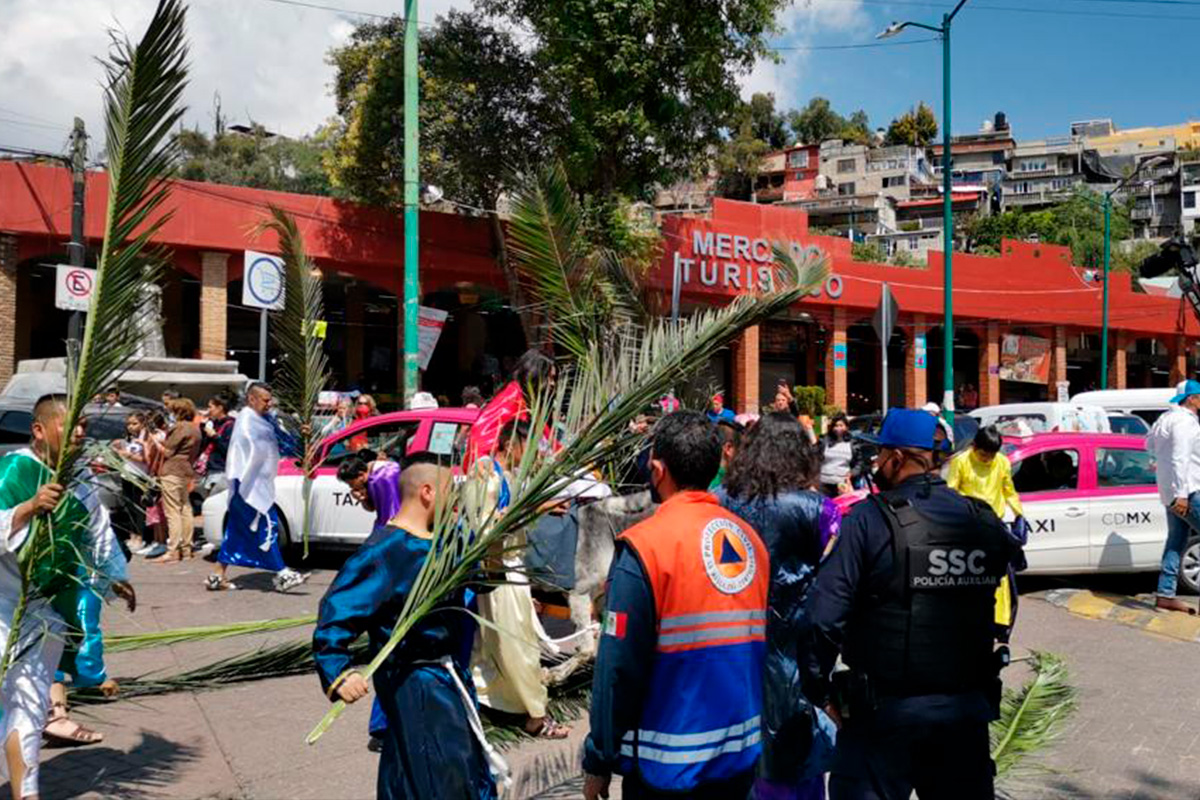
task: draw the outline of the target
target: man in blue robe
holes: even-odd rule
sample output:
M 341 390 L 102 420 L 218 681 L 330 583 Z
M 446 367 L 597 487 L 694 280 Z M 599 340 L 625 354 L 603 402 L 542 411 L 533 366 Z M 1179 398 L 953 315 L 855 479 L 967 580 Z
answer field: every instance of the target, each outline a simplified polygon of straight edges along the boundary
M 502 760 L 486 742 L 477 709 L 468 663 L 463 663 L 463 597 L 461 591 L 414 626 L 373 676 L 376 692 L 388 721 L 377 781 L 377 796 L 385 800 L 490 800 L 498 796 L 493 775 L 507 773 Z M 401 474 L 402 507 L 386 527 L 376 529 L 366 542 L 346 561 L 321 602 L 313 641 L 314 659 L 326 696 L 353 704 L 370 692 L 367 682 L 354 668 L 349 647 L 364 632 L 368 634 L 372 653 L 385 645 L 430 551 L 437 493 L 450 483 L 450 473 L 429 454 L 413 454 Z

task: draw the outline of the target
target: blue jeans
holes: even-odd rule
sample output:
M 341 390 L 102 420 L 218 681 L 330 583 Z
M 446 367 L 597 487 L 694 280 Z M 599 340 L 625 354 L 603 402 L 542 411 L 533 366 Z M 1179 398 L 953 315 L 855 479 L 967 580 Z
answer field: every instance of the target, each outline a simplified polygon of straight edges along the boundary
M 1157 591 L 1157 596 L 1166 598 L 1175 597 L 1182 556 L 1188 541 L 1193 533 L 1200 534 L 1200 492 L 1193 492 L 1189 498 L 1189 509 L 1185 519 L 1167 507 L 1168 532 L 1161 563 L 1161 568 Z

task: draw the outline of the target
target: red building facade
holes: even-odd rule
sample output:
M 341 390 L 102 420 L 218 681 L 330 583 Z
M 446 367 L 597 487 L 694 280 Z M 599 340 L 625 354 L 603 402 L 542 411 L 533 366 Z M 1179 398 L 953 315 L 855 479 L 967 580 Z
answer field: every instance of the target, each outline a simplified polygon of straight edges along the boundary
M 809 235 L 804 211 L 716 199 L 708 213 L 694 216 L 664 215 L 662 260 L 648 278 L 669 299 L 676 267 L 680 269 L 682 311 L 723 304 L 737 294 L 762 290 L 775 243 L 817 249 L 830 258 L 830 275 L 817 291 L 782 316 L 746 333 L 731 351 L 715 358 L 709 380 L 724 387 L 739 410 L 753 410 L 770 400 L 776 382 L 825 386 L 829 402 L 856 413 L 877 408 L 882 387 L 880 343 L 869 322 L 886 282 L 900 305 L 899 329 L 888 344 L 891 402 L 917 405 L 942 396 L 942 267 L 940 253 L 931 253 L 928 269 L 853 262 L 848 240 Z M 342 385 L 365 379 L 394 387 L 401 333 L 396 299 L 402 274 L 402 222 L 396 213 L 331 199 L 175 180 L 170 202 L 177 209 L 158 239 L 171 250 L 174 269 L 163 280 L 165 332 L 169 355 L 257 362 L 257 317 L 240 305 L 243 251 L 274 250 L 270 235 L 255 237 L 253 231 L 271 203 L 295 214 L 310 254 L 324 273 L 330 326 L 326 344 Z M 1060 381 L 1076 393 L 1099 383 L 1100 284 L 1086 282 L 1065 248 L 1006 240 L 1000 258 L 955 255 L 955 382 L 961 388 L 976 387 L 980 404 L 1053 396 Z M 488 220 L 424 211 L 421 216 L 421 302 L 452 312 L 426 385 L 451 397 L 462 384 L 500 375 L 524 343 L 496 257 L 498 232 Z M 0 385 L 22 358 L 61 355 L 68 314 L 54 309 L 52 264 L 65 263 L 70 228 L 71 186 L 67 170 L 0 161 L 0 315 L 9 323 L 0 329 Z M 1114 387 L 1166 385 L 1194 372 L 1193 347 L 1200 327 L 1182 300 L 1134 292 L 1129 275 L 1115 274 L 1111 288 L 1110 384 Z M 1049 375 L 1043 383 L 1002 379 L 1002 344 L 1013 338 L 1046 343 Z M 88 174 L 86 232 L 90 254 L 98 253 L 107 186 L 105 173 Z

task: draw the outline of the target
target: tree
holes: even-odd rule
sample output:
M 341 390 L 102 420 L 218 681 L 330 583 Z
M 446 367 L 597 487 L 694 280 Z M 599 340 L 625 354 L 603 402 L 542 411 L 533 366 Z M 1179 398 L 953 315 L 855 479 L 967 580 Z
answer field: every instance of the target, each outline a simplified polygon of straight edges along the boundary
M 845 121 L 844 125 L 839 133 L 839 138 L 858 144 L 870 144 L 872 140 L 872 133 L 870 129 L 869 117 L 865 111 L 860 109 L 851 114 Z
M 825 139 L 836 136 L 846 125 L 846 121 L 833 109 L 829 100 L 823 97 L 814 97 L 802 110 L 789 112 L 787 120 L 797 140 L 807 144 L 818 144 Z
M 669 183 L 692 172 L 728 126 L 728 110 L 739 102 L 739 76 L 749 73 L 759 58 L 770 54 L 767 37 L 775 32 L 774 19 L 786 0 L 726 0 L 720 3 L 697 3 L 690 0 L 616 0 L 612 2 L 562 2 L 558 0 L 481 0 L 480 7 L 496 20 L 533 32 L 526 44 L 537 67 L 536 88 L 545 96 L 549 110 L 543 121 L 553 149 L 564 163 L 573 187 L 583 195 L 646 197 L 655 185 Z
M 883 248 L 877 243 L 857 242 L 852 243 L 852 260 L 877 263 L 883 263 L 887 260 L 887 255 Z
M 1103 217 L 1102 196 L 1089 190 L 1080 189 L 1065 201 L 1044 210 L 1034 211 L 1014 210 L 991 216 L 972 216 L 963 221 L 961 228 L 968 252 L 1000 253 L 1002 238 L 1027 239 L 1036 236 L 1040 242 L 1071 247 L 1074 264 L 1091 267 L 1101 267 L 1103 262 Z M 1131 203 L 1114 203 L 1111 221 L 1113 249 L 1112 265 L 1114 269 L 1128 270 L 1135 266 L 1132 259 L 1120 258 L 1115 243 L 1132 236 L 1130 216 Z
M 921 101 L 916 108 L 910 110 L 898 118 L 892 121 L 885 135 L 885 144 L 889 146 L 898 145 L 905 145 L 924 148 L 936 140 L 938 133 L 938 122 L 931 108 Z
M 771 150 L 777 150 L 786 144 L 787 134 L 783 115 L 775 111 L 773 95 L 755 93 L 749 103 L 740 103 L 732 115 L 729 137 L 719 145 L 715 159 L 718 176 L 716 191 L 721 197 L 743 200 L 751 200 L 755 182 L 761 170 L 763 157 Z
M 506 185 L 507 170 L 540 160 L 545 153 L 540 130 L 545 114 L 532 59 L 508 32 L 494 29 L 480 14 L 452 11 L 432 28 L 421 32 L 420 71 L 421 180 L 442 188 L 449 199 L 483 209 L 492 209 Z M 362 201 L 395 206 L 403 200 L 403 21 L 395 18 L 359 26 L 345 45 L 330 52 L 329 60 L 336 70 L 334 89 L 338 117 L 327 129 L 334 146 L 325 161 L 334 183 Z
M 333 188 L 324 170 L 322 159 L 327 147 L 321 135 L 296 139 L 269 134 L 260 124 L 252 123 L 250 133 L 232 132 L 226 129 L 218 107 L 215 126 L 211 136 L 196 128 L 180 130 L 174 137 L 178 147 L 176 175 L 184 179 L 306 194 L 331 195 Z

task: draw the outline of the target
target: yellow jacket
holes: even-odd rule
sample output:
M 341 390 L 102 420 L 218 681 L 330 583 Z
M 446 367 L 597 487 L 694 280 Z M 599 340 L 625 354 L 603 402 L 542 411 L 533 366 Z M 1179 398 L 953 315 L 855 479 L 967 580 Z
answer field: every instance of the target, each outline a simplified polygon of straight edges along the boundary
M 1016 516 L 1023 515 L 1021 503 L 1013 483 L 1011 463 L 1003 453 L 997 453 L 988 463 L 980 459 L 973 448 L 951 460 L 947 484 L 965 496 L 976 498 L 988 503 L 999 517 L 1004 518 L 1006 508 L 1011 508 Z

